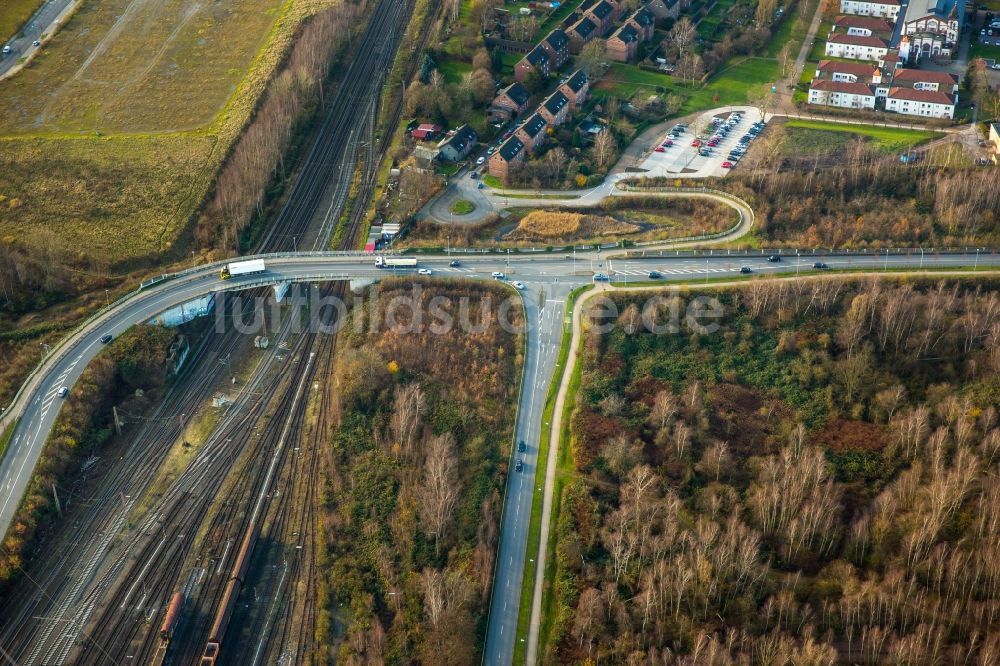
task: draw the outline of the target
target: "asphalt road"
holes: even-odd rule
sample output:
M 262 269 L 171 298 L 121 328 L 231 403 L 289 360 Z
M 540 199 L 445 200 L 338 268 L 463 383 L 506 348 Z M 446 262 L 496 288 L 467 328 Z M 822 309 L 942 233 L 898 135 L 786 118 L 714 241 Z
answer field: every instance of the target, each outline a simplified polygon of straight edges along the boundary
M 6 76 L 23 59 L 30 57 L 39 47 L 34 46 L 34 41 L 43 41 L 43 34 L 47 40 L 54 34 L 59 17 L 71 7 L 78 0 L 48 0 L 15 35 L 1 35 L 0 39 L 10 37 L 3 45 L 12 48 L 10 53 L 0 55 L 0 78 Z
M 594 271 L 612 272 L 616 281 L 647 280 L 649 271 L 659 271 L 667 281 L 696 282 L 704 279 L 737 276 L 743 265 L 760 274 L 792 273 L 811 269 L 815 256 L 787 257 L 781 263 L 771 263 L 763 256 L 718 255 L 705 258 L 682 257 L 666 251 L 664 255 L 610 261 L 597 254 L 518 256 L 508 258 L 502 255 L 463 257 L 460 268 L 450 267 L 446 256 L 420 258 L 420 267 L 432 269 L 434 277 L 490 278 L 491 271 L 504 271 L 509 279 L 523 282 L 528 328 L 528 354 L 516 438 L 527 442 L 524 471 L 510 475 L 497 564 L 485 664 L 510 664 L 517 623 L 517 613 L 523 572 L 542 408 L 557 358 L 565 296 L 572 288 L 592 282 Z M 217 266 L 207 266 L 159 283 L 103 314 L 58 349 L 27 389 L 22 415 L 0 467 L 0 530 L 6 532 L 61 406 L 57 393 L 62 386 L 72 387 L 101 346 L 99 338 L 106 333 L 116 334 L 161 312 L 213 291 L 239 289 L 259 284 L 337 278 L 370 278 L 393 274 L 415 274 L 416 269 L 379 270 L 371 257 L 303 253 L 268 257 L 265 274 L 220 281 Z M 1000 255 L 970 255 L 835 256 L 821 259 L 832 268 L 883 270 L 902 267 L 1000 267 Z

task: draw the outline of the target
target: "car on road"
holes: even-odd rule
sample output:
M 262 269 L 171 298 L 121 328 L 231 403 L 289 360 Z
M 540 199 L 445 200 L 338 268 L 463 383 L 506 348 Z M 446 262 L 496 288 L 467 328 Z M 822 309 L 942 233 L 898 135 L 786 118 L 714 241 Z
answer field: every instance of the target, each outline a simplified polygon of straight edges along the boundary
M 484 189 L 485 187 L 484 183 L 480 182 L 479 182 L 477 186 L 477 189 Z
M 816 262 L 812 265 L 814 269 L 824 270 L 829 268 L 828 264 L 827 264 L 823 262 Z
M 474 170 L 470 173 L 470 174 L 469 178 L 475 180 L 478 179 L 478 172 Z
M 662 278 L 662 274 L 660 272 L 653 270 L 655 271 L 650 271 L 648 274 L 648 278 L 651 279 L 658 279 Z
M 525 289 L 525 285 L 521 282 L 519 281 L 514 281 L 511 283 L 513 287 L 519 290 L 521 290 Z
M 8 45 L 5 45 L 2 50 L 3 55 L 7 55 L 11 53 L 12 51 L 12 47 Z
M 57 394 L 60 398 L 64 398 L 68 396 L 69 391 L 68 387 L 63 386 L 58 390 Z
M 476 165 L 482 165 L 485 161 L 485 157 L 481 156 L 479 157 L 478 157 L 476 161 Z
M 780 255 L 771 255 L 767 258 L 769 262 L 774 263 L 781 262 L 781 258 Z
M 751 267 L 747 266 L 742 266 L 740 269 L 740 273 L 745 274 L 753 273 Z
M 721 165 L 723 167 L 721 168 L 729 169 L 733 168 L 734 164 L 733 162 L 726 160 L 728 161 L 723 161 Z
M 523 471 L 524 466 L 523 459 L 519 459 L 516 464 L 515 467 L 515 471 L 519 473 Z
M 461 266 L 461 262 L 457 260 L 452 260 L 449 264 L 450 267 L 459 267 Z
M 490 146 L 487 150 L 487 154 L 490 155 L 491 155 L 495 152 L 496 148 L 494 146 Z
M 666 149 L 662 146 L 658 146 L 655 150 L 655 152 L 661 153 L 665 153 L 666 151 Z
M 494 279 L 503 279 L 505 278 L 505 274 L 503 272 L 497 271 L 493 271 L 490 276 Z
M 526 444 L 524 440 L 520 440 L 518 444 L 518 451 L 522 453 L 526 451 Z
M 114 337 L 110 334 L 106 334 L 100 338 L 100 342 L 103 344 L 107 344 L 111 342 L 113 338 Z
M 422 268 L 418 269 L 418 274 L 423 275 L 430 275 L 432 274 L 432 270 L 428 268 Z
M 39 47 L 41 44 L 40 40 L 35 40 L 32 42 L 32 46 L 35 47 Z

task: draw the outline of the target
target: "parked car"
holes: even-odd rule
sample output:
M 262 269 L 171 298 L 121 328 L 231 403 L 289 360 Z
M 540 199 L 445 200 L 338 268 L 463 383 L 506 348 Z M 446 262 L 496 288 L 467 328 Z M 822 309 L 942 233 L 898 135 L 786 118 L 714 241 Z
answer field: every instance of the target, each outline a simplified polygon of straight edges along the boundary
M 722 168 L 729 169 L 733 168 L 734 164 L 730 161 L 725 161 L 721 163 Z
M 485 161 L 485 157 L 481 156 L 477 158 L 476 163 L 477 166 L 482 165 Z
M 485 186 L 484 185 L 482 182 L 479 182 L 477 188 L 478 189 L 484 189 Z
M 487 154 L 490 155 L 491 155 L 495 152 L 496 148 L 494 146 L 490 146 L 487 150 Z
M 478 179 L 478 172 L 474 170 L 470 173 L 470 179 L 474 179 L 472 180 Z
M 432 270 L 427 268 L 422 268 L 418 269 L 418 274 L 423 275 L 430 275 L 432 274 Z
M 665 153 L 666 151 L 666 149 L 662 146 L 658 146 L 655 150 L 655 152 L 661 153 Z
M 106 334 L 100 338 L 100 342 L 103 344 L 108 344 L 112 341 L 113 337 L 111 334 Z
M 673 141 L 668 139 L 662 145 L 662 147 L 672 147 L 673 145 Z
M 702 143 L 700 139 L 696 139 L 692 141 L 690 145 L 693 147 L 700 147 Z
M 748 266 L 742 266 L 739 271 L 743 274 L 747 274 L 752 273 L 752 269 Z

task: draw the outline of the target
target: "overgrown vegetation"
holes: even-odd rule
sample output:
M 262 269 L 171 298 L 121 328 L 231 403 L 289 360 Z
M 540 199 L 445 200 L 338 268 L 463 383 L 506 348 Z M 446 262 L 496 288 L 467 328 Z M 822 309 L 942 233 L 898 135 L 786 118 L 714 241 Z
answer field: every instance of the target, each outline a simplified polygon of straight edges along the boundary
M 912 283 L 819 279 L 806 282 L 761 282 L 720 294 L 725 314 L 718 332 L 651 334 L 644 329 L 636 296 L 617 296 L 617 325 L 606 334 L 586 333 L 570 446 L 576 476 L 564 491 L 559 515 L 553 632 L 545 653 L 548 662 L 663 663 L 668 664 L 809 663 L 995 663 L 1000 656 L 1000 564 L 995 555 L 1000 533 L 1000 486 L 994 473 L 1000 450 L 996 405 L 1000 389 L 1000 301 L 996 284 Z
M 17 578 L 38 533 L 56 519 L 56 508 L 53 502 L 52 485 L 77 484 L 81 466 L 88 457 L 101 454 L 102 447 L 111 439 L 113 431 L 111 409 L 114 404 L 133 413 L 142 413 L 153 397 L 145 393 L 163 386 L 166 379 L 166 362 L 168 347 L 174 336 L 172 329 L 142 325 L 129 329 L 98 354 L 84 372 L 66 399 L 35 469 L 23 499 L 0 550 L 0 592 L 5 592 L 10 582 Z
M 327 457 L 326 521 L 327 558 L 318 568 L 337 601 L 321 613 L 319 634 L 328 638 L 335 632 L 342 637 L 337 660 L 346 663 L 400 663 L 477 664 L 484 639 L 503 489 L 509 455 L 522 360 L 522 339 L 498 326 L 499 304 L 507 291 L 480 283 L 455 283 L 442 286 L 387 279 L 369 293 L 367 304 L 354 310 L 340 337 L 338 361 L 333 377 L 339 397 L 339 423 Z M 435 330 L 448 317 L 454 317 L 454 327 L 446 333 Z M 521 309 L 517 305 L 506 315 L 509 321 L 521 322 Z M 417 304 L 418 317 L 397 299 Z

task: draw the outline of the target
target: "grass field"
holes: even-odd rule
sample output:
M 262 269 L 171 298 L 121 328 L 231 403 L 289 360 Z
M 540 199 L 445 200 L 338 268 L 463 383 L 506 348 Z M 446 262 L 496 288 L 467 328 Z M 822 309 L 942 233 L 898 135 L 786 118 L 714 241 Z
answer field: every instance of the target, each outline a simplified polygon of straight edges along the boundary
M 470 201 L 463 199 L 459 199 L 454 202 L 451 207 L 451 213 L 455 215 L 466 215 L 472 213 L 475 209 L 475 205 Z
M 748 58 L 729 66 L 713 77 L 703 87 L 693 87 L 678 82 L 669 75 L 641 69 L 635 66 L 618 64 L 612 65 L 607 74 L 596 86 L 597 94 L 608 94 L 624 99 L 631 98 L 640 92 L 646 94 L 657 91 L 665 91 L 682 96 L 685 100 L 680 111 L 681 115 L 718 106 L 746 103 L 748 93 L 754 86 L 775 81 L 778 76 L 777 60 L 762 58 Z
M 820 149 L 829 150 L 845 146 L 852 139 L 859 136 L 864 137 L 872 141 L 881 149 L 888 153 L 901 152 L 942 135 L 938 132 L 874 126 L 831 123 L 816 121 L 792 119 L 785 123 L 792 145 L 802 150 L 810 150 L 814 152 Z
M 84 4 L 25 70 L 0 84 L 0 194 L 20 201 L 19 207 L 0 212 L 0 237 L 9 235 L 29 243 L 57 237 L 82 259 L 96 258 L 103 264 L 161 256 L 178 245 L 230 145 L 252 113 L 260 95 L 291 42 L 294 29 L 308 13 L 339 0 L 220 0 L 210 3 L 191 0 L 110 0 Z
M 15 35 L 31 16 L 42 4 L 43 0 L 3 0 L 2 7 L 0 11 L 0 42 L 5 42 L 11 37 Z
M 441 73 L 447 83 L 459 83 L 466 74 L 472 72 L 472 64 L 455 60 L 449 59 L 438 64 L 438 69 Z
M 969 50 L 969 59 L 977 58 L 992 59 L 995 61 L 1000 61 L 1000 47 L 980 44 L 971 44 Z

